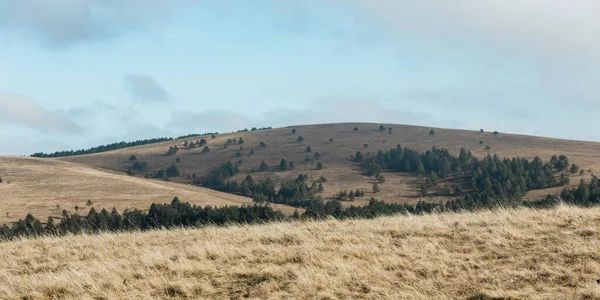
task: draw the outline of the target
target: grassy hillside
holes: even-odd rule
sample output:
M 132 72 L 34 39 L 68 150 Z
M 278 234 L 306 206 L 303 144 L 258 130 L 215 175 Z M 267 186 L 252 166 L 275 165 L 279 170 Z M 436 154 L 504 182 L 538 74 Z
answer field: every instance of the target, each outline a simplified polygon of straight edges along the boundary
M 251 203 L 251 199 L 188 185 L 130 177 L 120 172 L 116 173 L 107 172 L 74 163 L 50 159 L 41 159 L 17 157 L 0 157 L 0 173 L 4 182 L 0 184 L 0 224 L 14 222 L 30 213 L 43 221 L 49 216 L 60 216 L 63 209 L 73 213 L 77 205 L 80 209 L 80 214 L 86 214 L 88 209 L 86 205 L 87 200 L 91 200 L 96 209 L 106 208 L 109 210 L 115 207 L 121 212 L 127 208 L 148 208 L 151 203 L 159 203 L 170 202 L 173 197 L 177 196 L 187 202 L 204 205 L 239 205 Z
M 361 298 L 366 299 L 489 299 L 484 296 L 518 299 L 600 299 L 600 255 L 600 208 L 586 209 L 561 206 L 553 210 L 506 210 L 471 213 L 389 217 L 371 220 L 309 222 L 150 232 L 17 240 L 0 244 L 0 299 L 77 299 L 81 298 L 110 299 L 242 298 L 323 299 Z
M 587 170 L 600 171 L 600 143 L 563 140 L 501 133 L 497 135 L 487 132 L 441 129 L 435 129 L 435 136 L 429 136 L 430 128 L 404 125 L 386 125 L 383 132 L 378 131 L 380 124 L 346 123 L 336 124 L 298 126 L 261 131 L 221 134 L 212 139 L 208 136 L 204 138 L 208 141 L 209 153 L 201 153 L 203 147 L 192 149 L 185 148 L 183 143 L 198 141 L 200 137 L 123 149 L 99 154 L 60 158 L 65 160 L 124 173 L 131 164 L 127 159 L 132 155 L 149 164 L 150 171 L 168 167 L 179 158 L 181 162 L 177 164 L 183 176 L 171 180 L 190 183 L 189 175 L 195 174 L 200 177 L 227 161 L 241 161 L 241 173 L 232 179 L 240 182 L 249 173 L 256 179 L 269 177 L 277 183 L 283 180 L 295 179 L 299 173 L 308 173 L 313 181 L 322 175 L 328 179 L 323 196 L 329 197 L 343 190 L 360 188 L 367 192 L 366 197 L 355 200 L 354 204 L 365 203 L 370 198 L 373 179 L 363 175 L 358 165 L 348 159 L 358 151 L 374 154 L 379 150 L 385 150 L 400 145 L 420 151 L 426 151 L 432 147 L 447 148 L 456 154 L 463 147 L 479 157 L 495 153 L 502 157 L 522 156 L 528 158 L 539 156 L 546 162 L 553 155 L 565 154 L 574 162 Z M 418 202 L 417 179 L 413 174 L 385 173 L 386 182 L 380 185 L 381 192 L 375 197 L 390 202 Z M 277 167 L 282 158 L 294 162 L 296 169 L 289 171 L 279 171 Z M 304 164 L 305 156 L 311 157 L 319 151 L 324 168 L 316 171 L 316 159 Z M 542 191 L 536 191 L 527 197 L 538 198 L 561 190 L 556 188 Z M 243 138 L 244 145 L 233 144 L 225 148 L 226 140 Z M 265 172 L 250 172 L 258 169 L 263 160 L 271 167 Z M 179 152 L 171 156 L 165 154 L 174 144 L 180 148 Z M 426 200 L 437 202 L 448 197 L 437 196 Z M 579 181 L 579 176 L 574 176 L 571 182 L 575 184 Z M 258 144 L 262 141 L 267 145 L 263 150 Z M 312 153 L 306 153 L 307 145 L 311 147 Z M 235 157 L 241 146 L 241 157 Z M 302 142 L 297 141 L 300 136 L 304 137 Z M 294 127 L 297 134 L 291 134 Z M 492 149 L 484 150 L 487 145 Z

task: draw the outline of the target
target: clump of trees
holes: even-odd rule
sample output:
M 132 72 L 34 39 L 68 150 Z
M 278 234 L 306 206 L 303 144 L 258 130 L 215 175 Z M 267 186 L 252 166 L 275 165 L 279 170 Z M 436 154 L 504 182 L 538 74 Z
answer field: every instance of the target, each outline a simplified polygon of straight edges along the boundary
M 403 172 L 416 174 L 420 180 L 419 188 L 421 196 L 428 196 L 432 190 L 447 194 L 450 187 L 437 189 L 439 183 L 445 180 L 452 180 L 454 193 L 460 195 L 468 191 L 463 197 L 468 197 L 470 201 L 492 202 L 502 198 L 510 201 L 520 199 L 527 191 L 559 186 L 567 184 L 569 179 L 568 174 L 572 168 L 575 172 L 580 168 L 572 166 L 566 156 L 554 156 L 547 162 L 543 162 L 538 156 L 532 160 L 516 157 L 510 158 L 501 158 L 496 155 L 488 155 L 482 159 L 478 159 L 462 148 L 458 156 L 452 154 L 446 149 L 439 149 L 435 147 L 423 153 L 399 145 L 387 151 L 378 151 L 377 155 L 362 161 L 361 165 L 365 174 L 378 179 L 384 169 L 390 172 Z
M 172 155 L 176 154 L 179 150 L 179 149 L 177 145 L 170 147 L 169 148 L 167 152 L 167 155 Z

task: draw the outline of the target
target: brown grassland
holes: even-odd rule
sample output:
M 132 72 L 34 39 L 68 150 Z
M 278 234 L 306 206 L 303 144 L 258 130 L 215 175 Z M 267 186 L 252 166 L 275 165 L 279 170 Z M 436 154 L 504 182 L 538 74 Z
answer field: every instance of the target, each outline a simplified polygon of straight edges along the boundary
M 115 207 L 121 212 L 127 208 L 147 208 L 153 203 L 160 203 L 169 202 L 173 197 L 178 196 L 192 203 L 206 205 L 236 205 L 251 204 L 251 199 L 188 185 L 131 177 L 121 173 L 108 172 L 94 169 L 83 165 L 51 159 L 38 159 L 18 157 L 0 157 L 0 173 L 4 181 L 0 186 L 0 224 L 12 222 L 24 218 L 27 213 L 31 213 L 44 222 L 48 216 L 60 217 L 63 209 L 73 213 L 75 206 L 79 206 L 81 214 L 86 214 L 89 208 L 86 204 L 87 200 L 91 200 L 95 209 L 104 208 L 111 209 Z
M 416 175 L 385 173 L 386 182 L 380 185 L 381 192 L 376 195 L 371 194 L 373 179 L 362 174 L 359 165 L 348 160 L 350 156 L 358 151 L 375 154 L 378 150 L 388 149 L 400 144 L 423 152 L 433 146 L 446 148 L 457 154 L 462 146 L 480 158 L 488 153 L 484 148 L 486 144 L 492 148 L 489 153 L 505 157 L 519 156 L 531 158 L 537 155 L 547 160 L 553 155 L 565 154 L 585 170 L 600 171 L 600 143 L 563 140 L 501 133 L 497 135 L 487 132 L 441 129 L 435 129 L 435 136 L 429 136 L 430 128 L 404 125 L 386 125 L 393 133 L 377 131 L 379 124 L 359 123 L 338 124 L 308 125 L 260 131 L 220 134 L 214 139 L 207 137 L 210 153 L 201 155 L 201 149 L 183 149 L 173 156 L 164 155 L 169 147 L 175 145 L 182 147 L 185 141 L 197 141 L 199 137 L 141 146 L 96 154 L 52 159 L 39 159 L 19 157 L 0 157 L 0 176 L 6 181 L 0 184 L 0 224 L 14 222 L 30 213 L 43 221 L 49 216 L 60 216 L 63 209 L 73 214 L 76 205 L 80 208 L 80 215 L 87 212 L 86 200 L 91 200 L 96 209 L 116 207 L 121 213 L 125 208 L 145 209 L 153 202 L 166 203 L 176 195 L 183 201 L 201 205 L 238 205 L 251 203 L 251 199 L 191 186 L 187 175 L 195 174 L 199 177 L 225 162 L 241 160 L 241 173 L 232 179 L 240 181 L 249 173 L 256 179 L 269 177 L 277 183 L 283 180 L 293 180 L 299 173 L 309 174 L 313 181 L 322 175 L 328 179 L 323 197 L 331 197 L 340 191 L 360 188 L 366 191 L 366 197 L 344 202 L 343 205 L 363 205 L 372 197 L 389 202 L 412 203 L 418 202 Z M 182 162 L 177 165 L 183 175 L 168 182 L 153 179 L 144 179 L 142 174 L 132 177 L 124 175 L 131 155 L 136 155 L 140 160 L 148 163 L 152 171 L 167 167 L 179 157 Z M 319 159 L 324 165 L 323 170 L 316 170 L 315 161 L 304 165 L 303 160 L 307 155 L 311 156 L 317 151 L 323 156 Z M 525 199 L 539 199 L 550 193 L 557 193 L 561 188 L 531 191 Z M 280 171 L 276 168 L 282 158 L 295 162 L 296 170 Z M 224 147 L 226 140 L 243 137 L 245 144 Z M 271 168 L 266 172 L 252 172 L 264 159 Z M 289 215 L 295 209 L 282 205 L 273 205 Z M 422 200 L 435 202 L 447 200 L 443 195 Z M 576 185 L 581 177 L 572 175 L 571 183 Z M 244 148 L 241 158 L 234 156 L 240 147 Z M 267 144 L 265 150 L 259 147 L 260 140 Z M 305 149 L 309 144 L 314 152 L 308 154 Z M 291 129 L 296 127 L 297 133 L 292 136 Z M 304 138 L 303 142 L 296 141 L 299 136 Z M 591 178 L 588 173 L 582 178 Z M 250 155 L 251 148 L 255 153 Z
M 209 298 L 312 299 L 600 299 L 600 208 L 588 209 L 560 206 L 551 210 L 523 209 L 388 217 L 371 220 L 363 220 L 281 223 L 248 226 L 212 227 L 84 236 L 49 237 L 0 242 L 0 299 L 185 299 Z

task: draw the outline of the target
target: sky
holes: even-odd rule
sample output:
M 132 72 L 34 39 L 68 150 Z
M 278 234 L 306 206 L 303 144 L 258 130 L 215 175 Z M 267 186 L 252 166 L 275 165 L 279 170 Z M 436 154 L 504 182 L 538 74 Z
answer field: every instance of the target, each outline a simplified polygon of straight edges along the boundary
M 0 155 L 28 155 L 33 153 L 86 148 L 106 143 L 216 131 L 227 132 L 245 128 L 340 122 L 392 123 L 475 130 L 483 129 L 560 138 L 599 141 L 600 114 L 600 0 L 420 0 L 171 0 L 0 0 Z

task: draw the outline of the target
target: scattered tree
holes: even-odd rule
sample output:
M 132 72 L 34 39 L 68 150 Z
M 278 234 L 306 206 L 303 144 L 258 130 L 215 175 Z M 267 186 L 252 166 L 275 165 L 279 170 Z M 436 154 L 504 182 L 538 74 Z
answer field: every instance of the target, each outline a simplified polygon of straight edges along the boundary
M 364 149 L 368 148 L 368 144 L 366 142 L 364 145 L 363 143 L 363 148 L 366 148 Z
M 579 166 L 575 165 L 577 164 L 572 164 L 570 169 L 570 173 L 575 174 L 579 172 Z
M 297 139 L 297 142 L 303 142 L 304 140 L 305 139 L 301 136 L 300 135 Z
M 204 146 L 204 147 L 201 153 L 205 154 L 210 152 L 210 150 L 208 146 Z
M 484 149 L 484 150 L 488 151 L 492 149 L 491 148 L 489 145 L 486 145 Z
M 318 170 L 322 170 L 323 168 L 323 164 L 319 161 L 318 163 L 317 161 L 316 169 Z
M 137 159 L 138 158 L 134 155 L 131 155 L 129 159 L 129 161 L 136 161 Z
M 92 206 L 93 204 L 93 202 L 92 201 L 88 199 L 86 202 L 87 207 L 88 206 Z
M 268 146 L 264 143 L 266 142 L 260 141 L 259 143 L 259 147 L 264 149 L 265 148 Z
M 259 171 L 263 172 L 267 170 L 268 170 L 268 166 L 265 161 L 263 161 L 260 163 L 259 170 Z
M 332 143 L 334 140 L 333 138 L 330 138 L 329 141 L 330 142 Z
M 175 177 L 179 176 L 180 173 L 176 165 L 173 164 L 167 168 L 166 171 L 166 176 L 171 177 Z
M 375 182 L 372 187 L 373 194 L 374 193 L 379 193 L 380 191 L 379 186 L 377 182 Z
M 312 152 L 312 150 L 310 146 L 307 146 L 306 148 L 306 152 Z
M 327 178 L 323 175 L 321 175 L 318 180 L 318 181 L 323 183 L 327 182 Z
M 384 129 L 386 129 L 384 125 L 380 125 L 379 128 L 379 132 L 382 132 L 386 130 Z
M 241 136 L 238 141 L 238 144 L 241 144 L 239 145 L 244 144 L 244 140 Z
M 436 130 L 432 129 L 429 131 L 429 136 L 434 136 L 436 132 L 434 131 Z
M 494 131 L 493 133 L 494 135 L 498 135 L 500 133 L 498 131 Z
M 294 135 L 298 132 L 297 131 L 294 127 L 294 129 L 292 129 L 292 135 Z
M 291 170 L 295 169 L 295 166 L 293 161 L 289 161 L 288 165 L 288 169 Z
M 359 130 L 359 128 L 358 127 L 354 127 L 353 130 L 354 132 L 358 132 Z
M 288 164 L 286 160 L 282 158 L 279 165 L 279 168 L 284 171 L 287 170 Z
M 484 129 L 480 129 L 480 133 L 484 133 Z
M 315 152 L 313 156 L 313 158 L 317 160 L 321 158 L 321 154 L 319 152 Z
M 385 181 L 385 179 L 383 175 L 381 174 L 379 174 L 376 178 L 377 182 L 382 183 L 386 182 Z
M 181 163 L 181 161 L 179 157 L 176 158 L 176 163 Z

